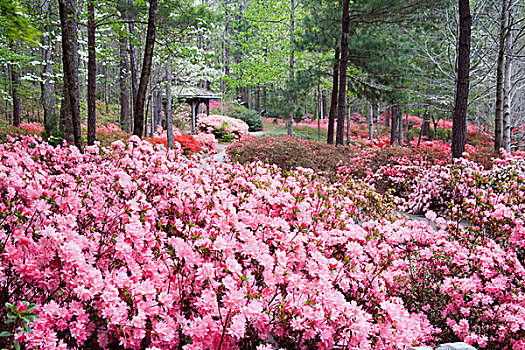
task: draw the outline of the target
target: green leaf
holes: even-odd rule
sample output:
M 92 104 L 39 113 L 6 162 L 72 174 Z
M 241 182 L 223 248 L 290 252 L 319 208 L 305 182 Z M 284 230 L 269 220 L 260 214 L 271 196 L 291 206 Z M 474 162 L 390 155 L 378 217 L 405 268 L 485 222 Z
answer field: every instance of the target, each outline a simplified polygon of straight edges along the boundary
M 7 331 L 4 331 L 0 333 L 0 337 L 10 337 L 12 335 L 11 332 Z
M 22 325 L 24 329 L 27 333 L 32 333 L 32 330 L 28 322 L 24 320 L 22 323 Z

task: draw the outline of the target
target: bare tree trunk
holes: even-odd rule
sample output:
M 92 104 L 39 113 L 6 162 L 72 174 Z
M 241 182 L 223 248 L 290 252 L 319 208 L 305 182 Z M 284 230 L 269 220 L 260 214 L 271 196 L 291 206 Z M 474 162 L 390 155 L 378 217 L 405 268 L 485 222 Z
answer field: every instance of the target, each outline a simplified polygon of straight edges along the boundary
M 289 35 L 291 51 L 290 50 L 289 71 L 289 78 L 290 84 L 293 84 L 294 80 L 295 53 L 294 46 L 295 24 L 295 0 L 291 0 L 290 7 L 290 31 Z M 294 118 L 293 120 L 294 114 L 293 107 L 295 103 L 295 99 L 292 97 L 291 104 L 292 109 L 290 111 L 288 127 L 288 134 L 291 138 L 293 135 L 293 128 Z M 292 88 L 292 86 L 289 87 Z
M 390 144 L 391 146 L 395 144 L 398 139 L 398 134 L 399 128 L 398 126 L 397 107 L 392 104 L 390 108 L 391 114 L 391 121 L 390 140 Z
M 378 102 L 375 106 L 376 114 L 376 127 L 377 135 L 378 139 L 380 137 L 381 129 L 381 121 L 380 106 Z
M 338 97 L 337 120 L 336 145 L 343 145 L 344 133 L 344 113 L 345 111 L 344 106 L 346 98 L 347 73 L 348 57 L 348 38 L 350 22 L 349 11 L 349 4 L 350 0 L 343 0 L 342 36 L 341 39 L 341 53 L 339 75 L 339 88 Z
M 121 37 L 119 40 L 119 54 L 120 60 L 119 69 L 120 101 L 120 124 L 123 130 L 130 131 L 131 129 L 130 100 L 129 87 L 128 83 L 129 71 L 128 64 L 127 43 L 125 37 Z
M 65 82 L 66 84 L 64 90 L 68 97 L 69 109 L 70 114 L 65 114 L 66 124 L 69 118 L 71 125 L 74 144 L 83 153 L 83 147 L 80 120 L 79 81 L 78 72 L 78 53 L 77 30 L 76 4 L 75 0 L 59 0 L 59 8 L 62 33 L 62 50 Z
M 162 103 L 159 91 L 152 92 L 153 97 L 152 102 L 152 125 L 151 123 L 152 130 L 152 134 L 153 134 L 158 131 L 157 130 L 161 122 L 162 104 Z
M 501 0 L 502 4 L 501 21 L 500 25 L 499 42 L 497 66 L 496 79 L 496 106 L 495 115 L 494 148 L 497 153 L 503 145 L 503 121 L 504 77 L 505 63 L 504 65 L 505 57 L 505 40 L 508 27 L 508 14 L 509 0 Z
M 41 101 L 44 114 L 44 127 L 48 136 L 57 136 L 59 128 L 55 106 L 55 95 L 53 78 L 52 54 L 53 50 L 50 35 L 49 14 L 49 1 L 45 0 L 40 0 L 40 5 L 42 13 L 46 16 L 44 28 L 45 33 L 42 37 L 41 55 L 43 63 L 41 87 Z
M 346 126 L 347 124 L 346 133 L 346 144 L 348 145 L 350 144 L 351 132 L 351 114 L 352 116 L 351 110 L 350 101 L 351 100 L 347 99 L 347 105 L 348 107 L 346 117 Z
M 507 54 L 505 62 L 504 94 L 503 121 L 503 146 L 507 152 L 511 152 L 511 132 L 512 128 L 511 107 L 511 100 L 510 96 L 512 85 L 512 69 L 513 63 L 512 54 L 513 40 L 512 33 L 510 30 L 508 33 L 506 47 L 507 45 Z
M 138 87 L 137 76 L 136 57 L 135 50 L 135 46 L 133 43 L 133 39 L 135 35 L 135 30 L 134 25 L 131 20 L 129 23 L 129 31 L 131 38 L 129 41 L 129 54 L 130 62 L 131 84 L 131 112 L 134 116 L 134 106 L 135 106 Z M 128 4 L 133 4 L 133 0 L 128 0 Z M 134 119 L 130 118 L 130 124 L 133 124 L 133 120 Z M 128 19 L 132 19 L 131 16 L 128 15 Z M 130 128 L 133 129 L 133 125 L 130 125 Z
M 260 97 L 261 93 L 260 88 L 260 84 L 258 83 L 256 87 L 255 105 L 255 109 L 258 111 L 260 111 Z
M 64 137 L 68 144 L 74 144 L 73 130 L 71 116 L 71 105 L 69 99 L 69 95 L 67 91 L 68 81 L 66 76 L 64 73 L 63 78 L 63 99 L 61 103 L 60 116 L 60 123 L 61 131 L 63 131 Z
M 456 83 L 455 102 L 453 118 L 452 153 L 453 158 L 460 158 L 465 150 L 466 136 L 466 121 L 468 104 L 469 86 L 470 54 L 470 43 L 472 20 L 470 9 L 469 0 L 459 0 L 459 25 L 458 62 L 458 71 Z
M 13 105 L 13 126 L 19 127 L 21 123 L 21 112 L 20 89 L 20 80 L 16 65 L 11 65 L 10 69 L 11 73 L 11 86 L 12 84 L 11 94 Z
M 225 6 L 225 16 L 226 20 L 225 22 L 223 34 L 224 54 L 224 74 L 226 78 L 230 78 L 230 52 L 229 29 L 229 25 L 230 21 L 229 14 L 229 6 Z M 229 86 L 222 81 L 223 85 L 223 91 L 230 91 Z
M 87 6 L 88 26 L 88 85 L 87 98 L 88 120 L 88 130 L 87 141 L 88 145 L 94 145 L 96 137 L 96 63 L 95 40 L 95 29 L 96 31 L 94 0 L 88 0 Z
M 104 85 L 104 98 L 105 110 L 106 114 L 109 113 L 109 89 L 108 85 L 109 79 L 108 67 L 107 62 L 104 62 L 103 65 Z
M 320 141 L 321 133 L 320 123 L 321 115 L 321 98 L 320 94 L 321 95 L 319 83 L 318 82 L 317 88 L 315 92 L 316 110 L 317 130 L 318 141 L 319 139 Z
M 337 109 L 338 96 L 339 78 L 340 48 L 338 45 L 335 50 L 335 58 L 333 70 L 333 76 L 331 98 L 331 102 L 328 121 L 328 125 L 327 144 L 333 144 L 334 140 L 334 136 L 335 120 Z
M 171 101 L 171 92 L 172 70 L 171 64 L 168 60 L 166 69 L 167 71 L 167 79 L 168 83 L 166 87 L 166 109 L 167 131 L 167 140 L 168 148 L 173 148 L 174 137 L 173 132 L 172 108 Z
M 384 124 L 386 128 L 390 127 L 391 111 L 392 111 L 391 106 L 387 105 L 385 108 Z
M 323 119 L 327 117 L 327 93 L 326 89 L 323 89 L 321 92 L 321 119 Z
M 398 124 L 398 130 L 397 134 L 398 138 L 398 145 L 401 146 L 403 145 L 403 114 L 402 110 L 398 110 L 398 116 L 397 114 Z
M 150 4 L 148 22 L 148 27 L 147 31 L 144 56 L 141 76 L 134 108 L 134 127 L 133 134 L 142 138 L 144 125 L 144 107 L 148 83 L 151 69 L 156 32 L 156 23 L 158 0 L 150 0 Z
M 374 122 L 373 107 L 371 102 L 369 100 L 368 102 L 368 118 L 369 136 L 369 140 L 372 141 L 374 140 Z

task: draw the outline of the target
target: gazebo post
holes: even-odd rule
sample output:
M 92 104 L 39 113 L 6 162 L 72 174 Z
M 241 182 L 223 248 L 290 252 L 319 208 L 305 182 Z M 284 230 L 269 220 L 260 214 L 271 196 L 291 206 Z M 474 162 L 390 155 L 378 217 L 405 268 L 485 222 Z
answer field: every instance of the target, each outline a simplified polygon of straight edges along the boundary
M 206 101 L 207 112 L 207 116 L 211 115 L 210 114 L 210 101 L 208 98 Z

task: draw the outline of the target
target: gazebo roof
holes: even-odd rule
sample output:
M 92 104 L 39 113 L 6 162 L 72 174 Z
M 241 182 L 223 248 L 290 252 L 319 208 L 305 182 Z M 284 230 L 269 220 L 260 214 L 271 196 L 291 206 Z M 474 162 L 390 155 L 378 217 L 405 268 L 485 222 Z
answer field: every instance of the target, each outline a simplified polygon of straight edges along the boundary
M 208 100 L 221 99 L 223 94 L 213 92 L 202 88 L 196 87 L 190 87 L 172 86 L 171 91 L 173 98 L 178 99 L 200 99 Z

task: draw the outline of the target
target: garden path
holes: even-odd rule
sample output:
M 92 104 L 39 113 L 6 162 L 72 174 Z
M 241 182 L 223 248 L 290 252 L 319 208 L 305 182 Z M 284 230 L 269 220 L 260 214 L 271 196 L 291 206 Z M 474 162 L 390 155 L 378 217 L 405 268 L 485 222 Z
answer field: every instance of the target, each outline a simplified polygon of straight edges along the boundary
M 229 145 L 230 144 L 218 144 L 217 147 L 217 152 L 216 154 L 212 156 L 218 163 L 222 163 L 225 161 L 226 149 Z M 258 137 L 262 136 L 268 133 L 268 131 L 260 131 L 256 132 L 249 132 L 249 134 L 253 136 Z

